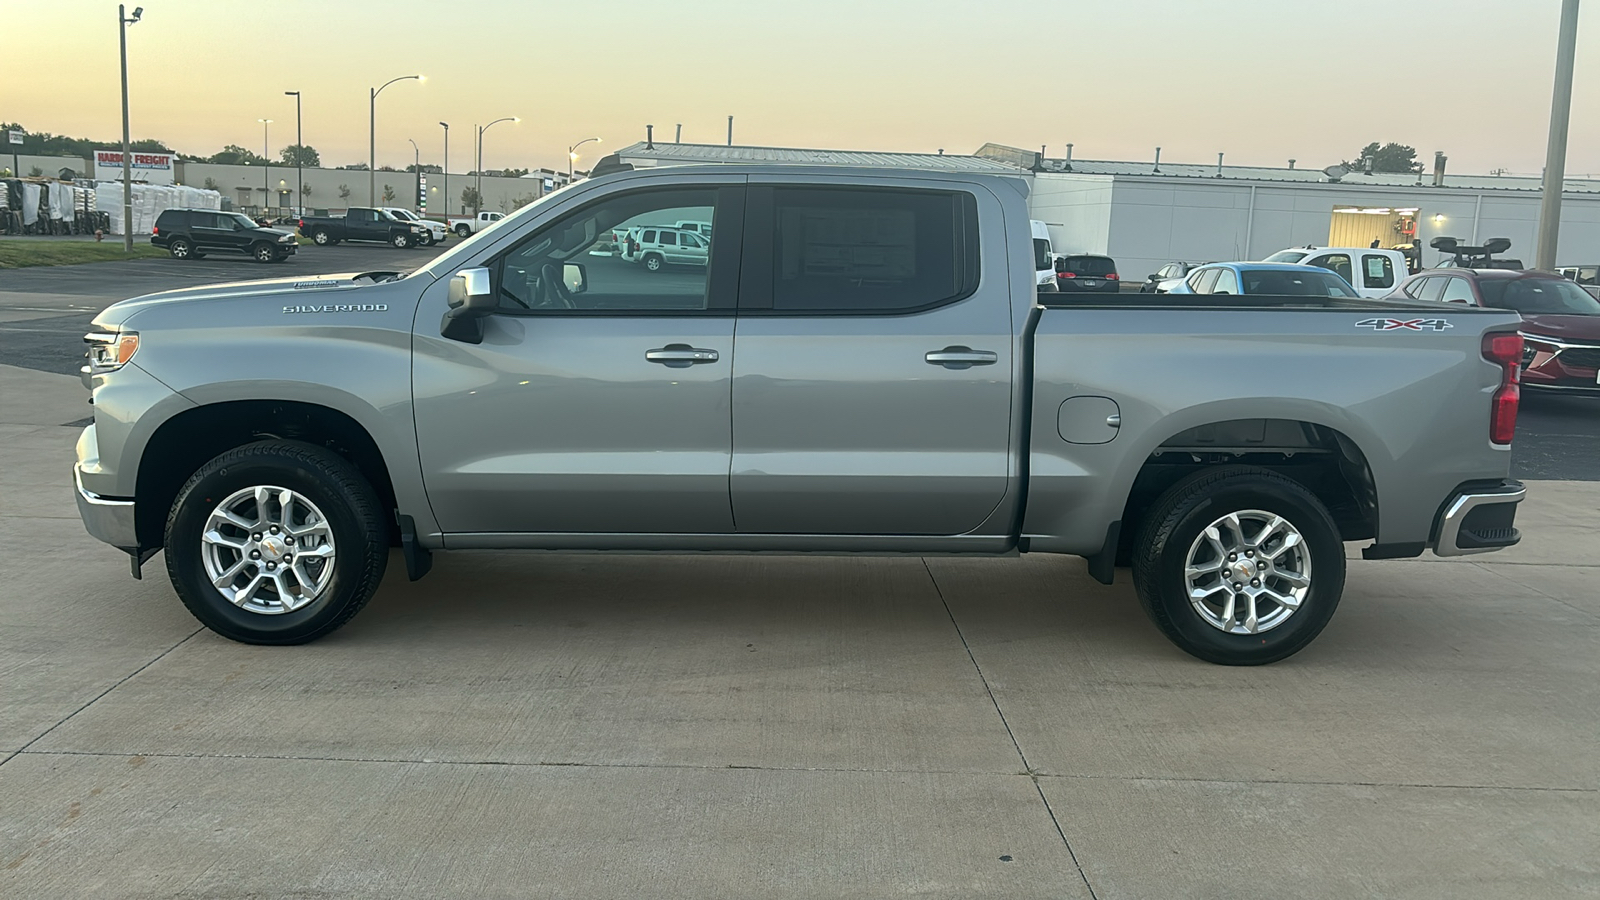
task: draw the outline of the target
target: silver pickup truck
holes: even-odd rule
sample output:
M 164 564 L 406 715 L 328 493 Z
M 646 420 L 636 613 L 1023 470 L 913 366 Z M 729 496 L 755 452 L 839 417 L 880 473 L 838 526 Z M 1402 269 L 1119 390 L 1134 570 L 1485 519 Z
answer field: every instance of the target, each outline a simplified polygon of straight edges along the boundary
M 305 643 L 339 628 L 371 598 L 395 547 L 413 580 L 427 573 L 433 551 L 464 549 L 1080 555 L 1101 583 L 1129 564 L 1140 601 L 1157 626 L 1185 652 L 1221 664 L 1271 663 L 1304 648 L 1328 622 L 1343 592 L 1347 542 L 1364 542 L 1367 559 L 1474 553 L 1512 545 L 1522 486 L 1507 479 L 1522 349 L 1514 313 L 1318 296 L 1147 298 L 1036 293 L 1025 180 L 1007 177 L 904 171 L 719 166 L 610 173 L 550 195 L 413 271 L 216 285 L 132 299 L 107 308 L 87 337 L 94 420 L 77 443 L 76 494 L 89 533 L 131 554 L 134 570 L 161 548 L 176 593 L 204 624 L 232 640 L 265 644 Z M 617 252 L 618 229 L 713 221 L 709 263 L 645 270 Z

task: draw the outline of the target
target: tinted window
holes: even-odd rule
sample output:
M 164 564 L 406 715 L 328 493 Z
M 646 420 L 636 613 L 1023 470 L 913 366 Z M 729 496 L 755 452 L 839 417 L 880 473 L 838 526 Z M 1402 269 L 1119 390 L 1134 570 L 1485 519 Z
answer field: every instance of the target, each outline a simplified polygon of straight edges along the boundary
M 1265 259 L 1264 262 L 1279 263 L 1298 263 L 1308 255 L 1307 251 L 1299 250 L 1285 250 L 1273 254 Z
M 652 229 L 647 229 L 642 234 L 641 241 L 648 243 L 655 243 L 657 232 Z
M 1189 279 L 1190 287 L 1197 293 L 1203 294 L 1210 293 L 1212 287 L 1218 279 L 1221 269 L 1214 268 L 1202 270 Z
M 189 214 L 182 211 L 172 210 L 166 210 L 159 215 L 156 224 L 157 228 L 172 230 L 189 227 L 187 221 Z
M 1600 315 L 1600 302 L 1576 284 L 1565 279 L 1549 278 L 1531 278 L 1503 279 L 1480 279 L 1479 290 L 1483 297 L 1484 305 L 1495 308 L 1515 310 L 1522 313 L 1538 314 Z
M 1215 284 L 1211 289 L 1211 293 L 1218 294 L 1239 294 L 1239 286 L 1237 277 L 1232 269 L 1219 269 L 1219 274 Z
M 1033 238 L 1033 246 L 1036 270 L 1041 271 L 1052 269 L 1052 263 L 1049 240 L 1041 238 Z
M 1371 287 L 1378 288 L 1385 288 L 1392 287 L 1395 282 L 1395 273 L 1392 258 L 1382 254 L 1362 254 L 1362 263 L 1366 284 Z
M 1476 301 L 1467 279 L 1463 278 L 1450 277 L 1450 278 L 1439 279 L 1445 282 L 1445 286 L 1439 299 L 1445 302 L 1452 302 L 1476 305 Z
M 1076 277 L 1103 277 L 1116 273 L 1116 266 L 1111 258 L 1100 256 L 1067 256 L 1062 259 L 1057 271 L 1073 272 Z
M 1358 296 L 1348 283 L 1338 276 L 1313 266 L 1307 266 L 1303 272 L 1279 270 L 1248 270 L 1242 273 L 1245 294 L 1266 294 L 1300 296 L 1337 297 L 1354 297 Z
M 677 242 L 677 236 L 676 232 L 666 231 L 662 231 L 660 237 L 660 243 L 665 246 L 676 246 Z
M 1348 254 L 1332 254 L 1314 259 L 1309 261 L 1311 265 L 1331 271 L 1338 275 L 1348 283 L 1354 284 L 1352 261 Z
M 1423 279 L 1423 284 L 1415 295 L 1418 299 L 1430 301 L 1438 301 L 1446 283 L 1450 278 L 1443 276 L 1434 276 Z
M 977 285 L 976 212 L 968 195 L 948 192 L 834 189 L 824 188 L 782 188 L 774 190 L 774 262 L 773 309 L 783 310 L 897 311 L 931 306 L 966 295 Z
M 708 307 L 709 254 L 663 259 L 661 252 L 648 250 L 650 235 L 674 237 L 675 233 L 652 228 L 643 230 L 646 252 L 617 253 L 611 237 L 615 230 L 635 228 L 645 222 L 673 221 L 686 215 L 708 220 L 713 216 L 716 196 L 713 190 L 640 191 L 614 196 L 573 212 L 529 236 L 490 267 L 495 274 L 501 312 L 629 311 L 702 310 Z M 575 293 L 572 265 L 583 267 L 585 290 Z

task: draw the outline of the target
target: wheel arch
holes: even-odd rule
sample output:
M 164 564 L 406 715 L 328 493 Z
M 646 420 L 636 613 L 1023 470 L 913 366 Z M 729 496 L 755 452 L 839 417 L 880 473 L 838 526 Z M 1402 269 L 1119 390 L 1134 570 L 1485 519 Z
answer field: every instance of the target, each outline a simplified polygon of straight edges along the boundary
M 392 520 L 399 503 L 390 468 L 370 430 L 349 413 L 316 403 L 292 400 L 244 399 L 211 403 L 182 410 L 159 424 L 144 444 L 136 477 L 136 531 L 141 547 L 154 548 L 163 545 L 166 517 L 183 483 L 206 462 L 228 450 L 260 440 L 276 438 L 303 441 L 332 450 L 355 465 L 379 495 L 389 519 L 391 544 L 398 542 L 398 527 Z

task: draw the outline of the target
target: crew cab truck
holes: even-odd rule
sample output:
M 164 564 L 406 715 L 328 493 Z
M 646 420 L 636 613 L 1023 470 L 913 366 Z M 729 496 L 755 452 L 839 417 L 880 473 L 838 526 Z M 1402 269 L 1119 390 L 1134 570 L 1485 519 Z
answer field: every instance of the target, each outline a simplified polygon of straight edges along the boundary
M 1367 558 L 1470 554 L 1515 544 L 1520 485 L 1507 479 L 1522 349 L 1514 312 L 1348 298 L 1211 296 L 1204 305 L 1036 292 L 1025 181 L 999 175 L 734 165 L 612 172 L 543 198 L 409 274 L 375 273 L 192 288 L 120 302 L 94 319 L 84 375 L 96 417 L 77 442 L 76 499 L 88 532 L 130 554 L 134 570 L 161 549 L 175 592 L 203 624 L 238 642 L 291 645 L 321 637 L 348 621 L 374 593 L 394 545 L 413 580 L 427 573 L 434 552 L 473 549 L 1079 555 L 1102 583 L 1126 563 L 1148 616 L 1182 650 L 1219 664 L 1267 664 L 1304 648 L 1330 620 L 1344 587 L 1344 541 L 1364 541 Z M 588 248 L 629 226 L 684 220 L 715 222 L 708 265 L 653 275 Z
M 319 246 L 334 245 L 342 241 L 364 241 L 388 243 L 401 250 L 427 243 L 427 228 L 423 223 L 402 221 L 382 208 L 349 208 L 344 216 L 336 217 L 305 216 L 298 220 L 298 231 Z

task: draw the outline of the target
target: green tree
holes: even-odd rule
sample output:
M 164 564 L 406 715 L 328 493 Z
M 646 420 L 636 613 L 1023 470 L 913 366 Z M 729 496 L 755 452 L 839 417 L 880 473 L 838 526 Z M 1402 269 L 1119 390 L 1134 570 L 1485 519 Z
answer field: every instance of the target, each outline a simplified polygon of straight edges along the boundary
M 203 186 L 205 189 L 213 191 L 219 191 L 220 187 L 217 181 L 211 177 L 204 178 Z
M 1406 174 L 1421 172 L 1424 166 L 1416 160 L 1416 149 L 1410 146 L 1392 142 L 1381 145 L 1377 142 L 1371 142 L 1360 150 L 1354 161 L 1345 161 L 1341 164 L 1353 171 L 1359 172 L 1365 170 L 1364 158 L 1371 157 L 1373 161 L 1372 172 L 1377 173 Z
M 229 165 L 261 165 L 267 162 L 265 158 L 241 146 L 229 144 L 221 150 L 204 161 L 214 164 Z
M 338 187 L 338 195 L 341 200 L 348 201 L 351 195 L 351 190 L 349 186 L 345 184 L 340 184 Z
M 482 204 L 482 195 L 476 188 L 469 186 L 462 190 L 461 198 L 463 205 L 471 208 L 474 214 L 480 211 Z
M 40 177 L 44 174 L 42 168 L 38 166 L 34 166 L 30 169 L 29 176 L 32 177 Z
M 280 153 L 280 160 L 283 165 L 292 166 L 321 167 L 320 155 L 314 147 L 295 144 L 283 148 Z
M 396 196 L 395 190 L 391 185 L 385 184 L 381 195 L 382 202 L 386 204 L 390 204 L 394 203 Z
M 303 184 L 300 189 L 301 196 L 304 198 L 309 198 L 312 193 L 312 186 L 309 184 Z

